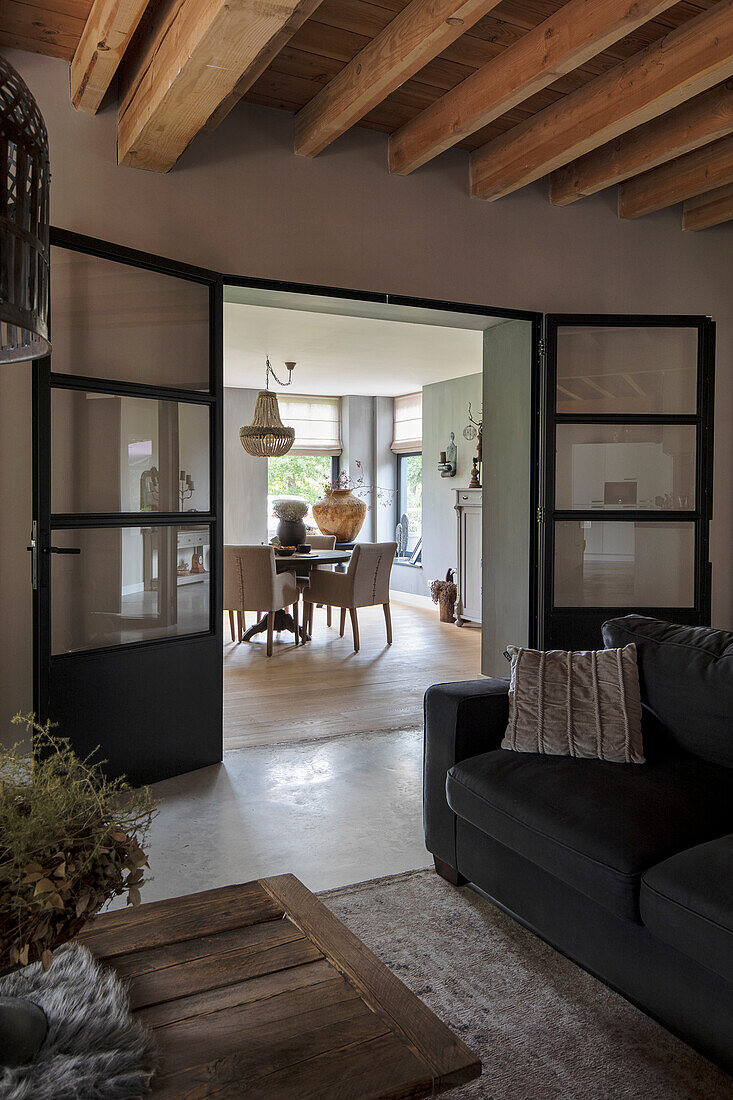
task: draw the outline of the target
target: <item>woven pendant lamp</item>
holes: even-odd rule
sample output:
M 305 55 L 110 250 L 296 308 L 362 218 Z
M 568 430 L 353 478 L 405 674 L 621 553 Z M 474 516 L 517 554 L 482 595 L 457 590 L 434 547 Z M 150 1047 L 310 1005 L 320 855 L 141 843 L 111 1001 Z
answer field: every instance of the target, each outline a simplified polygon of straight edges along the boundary
M 48 337 L 49 284 L 49 186 L 50 178 L 48 140 L 45 124 L 35 100 L 22 78 L 4 57 L 0 56 L 0 207 L 4 216 L 0 218 L 0 364 L 46 356 L 52 350 Z
M 284 455 L 292 448 L 295 437 L 294 428 L 283 425 L 280 415 L 277 395 L 268 388 L 259 392 L 256 402 L 252 424 L 240 428 L 240 440 L 245 451 L 255 457 L 279 457 Z M 290 361 L 285 364 L 289 372 L 289 382 L 281 383 L 273 371 L 268 357 L 266 363 L 266 387 L 271 374 L 280 385 L 290 385 L 292 381 L 292 371 L 296 364 Z

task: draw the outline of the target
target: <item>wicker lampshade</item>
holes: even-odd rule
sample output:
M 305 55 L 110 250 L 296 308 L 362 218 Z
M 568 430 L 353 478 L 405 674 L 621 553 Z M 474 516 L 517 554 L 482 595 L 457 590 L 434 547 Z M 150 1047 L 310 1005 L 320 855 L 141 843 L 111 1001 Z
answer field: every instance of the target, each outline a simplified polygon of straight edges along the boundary
M 240 439 L 243 447 L 247 453 L 255 457 L 278 457 L 287 453 L 292 447 L 295 436 L 294 428 L 282 425 L 276 393 L 269 390 L 259 391 L 256 402 L 252 424 L 240 428 Z
M 46 127 L 36 102 L 22 78 L 4 57 L 0 56 L 0 221 L 0 363 L 37 358 L 49 354 L 48 323 L 49 281 L 49 153 Z

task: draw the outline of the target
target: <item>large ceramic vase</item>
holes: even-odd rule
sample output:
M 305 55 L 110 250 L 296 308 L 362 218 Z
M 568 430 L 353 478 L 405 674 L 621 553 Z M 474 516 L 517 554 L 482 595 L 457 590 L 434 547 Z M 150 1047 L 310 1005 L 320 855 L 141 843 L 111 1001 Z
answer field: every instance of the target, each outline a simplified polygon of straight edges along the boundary
M 339 489 L 327 489 L 324 496 L 313 505 L 313 515 L 320 530 L 325 535 L 335 535 L 337 542 L 353 542 L 362 528 L 367 512 L 367 506 L 365 502 L 354 495 L 350 489 L 343 488 Z
M 279 521 L 276 533 L 281 546 L 296 546 L 305 542 L 306 536 L 306 529 L 302 518 L 307 514 L 308 508 L 307 502 L 300 498 L 279 498 L 274 500 L 272 506 L 274 514 L 278 517 Z

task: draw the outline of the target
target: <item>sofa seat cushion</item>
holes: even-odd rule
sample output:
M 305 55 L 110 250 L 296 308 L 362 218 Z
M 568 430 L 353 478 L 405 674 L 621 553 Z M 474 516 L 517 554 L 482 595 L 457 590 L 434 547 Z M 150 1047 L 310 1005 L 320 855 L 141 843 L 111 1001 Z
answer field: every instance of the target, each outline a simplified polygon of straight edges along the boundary
M 666 758 L 642 766 L 557 756 L 543 756 L 498 749 L 458 763 L 449 770 L 446 785 L 447 801 L 455 813 L 501 843 L 540 866 L 621 917 L 640 922 L 639 893 L 641 874 L 653 865 L 683 849 L 733 831 L 733 771 L 689 757 Z
M 651 868 L 642 877 L 640 903 L 642 919 L 652 934 L 710 969 L 727 980 L 733 982 L 733 834 L 678 853 Z

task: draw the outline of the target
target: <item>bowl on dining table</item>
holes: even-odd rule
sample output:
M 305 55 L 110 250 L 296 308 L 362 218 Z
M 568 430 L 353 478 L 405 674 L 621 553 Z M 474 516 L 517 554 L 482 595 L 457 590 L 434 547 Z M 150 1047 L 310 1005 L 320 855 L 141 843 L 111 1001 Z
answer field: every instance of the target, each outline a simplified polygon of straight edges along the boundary
M 288 557 L 293 555 L 296 550 L 296 546 L 281 546 L 275 548 L 276 555 L 284 557 Z

